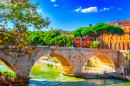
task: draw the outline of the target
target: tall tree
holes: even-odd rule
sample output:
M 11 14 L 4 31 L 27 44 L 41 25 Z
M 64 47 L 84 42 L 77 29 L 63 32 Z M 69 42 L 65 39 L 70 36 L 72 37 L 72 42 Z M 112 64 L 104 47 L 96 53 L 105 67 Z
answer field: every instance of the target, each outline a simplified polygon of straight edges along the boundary
M 96 24 L 94 27 L 93 25 L 93 30 L 95 33 L 96 34 L 99 36 L 102 35 L 102 40 L 103 38 L 104 33 L 105 34 L 109 35 L 109 34 L 113 35 L 110 37 L 113 38 L 111 37 L 116 34 L 119 35 L 123 35 L 124 34 L 124 30 L 121 28 L 117 26 L 107 24 L 103 23 L 100 23 Z M 110 47 L 111 45 L 111 38 L 110 40 Z
M 61 33 L 60 32 L 56 30 L 54 30 L 50 31 L 45 32 L 44 36 L 45 35 L 44 39 L 43 39 L 46 44 L 50 45 L 54 45 L 54 43 L 53 38 L 54 38 L 61 35 Z
M 55 44 L 56 45 L 60 46 L 64 46 L 64 44 L 65 44 L 66 47 L 72 46 L 72 41 L 73 39 L 69 36 L 58 36 L 53 39 L 53 40 Z M 65 43 L 64 43 L 64 42 L 65 42 Z
M 7 0 L 7 2 L 5 3 L 3 8 L 0 8 L 1 12 L 0 14 L 2 23 L 1 23 L 2 25 L 0 27 L 0 45 L 3 47 L 0 47 L 0 50 L 4 52 L 8 56 L 10 51 L 15 52 L 17 52 L 19 57 L 23 56 L 27 54 L 31 55 L 35 48 L 29 48 L 27 44 L 29 42 L 26 39 L 25 34 L 28 34 L 28 29 L 33 27 L 34 28 L 38 29 L 36 30 L 40 30 L 44 27 L 49 27 L 47 26 L 51 23 L 50 22 L 47 17 L 46 19 L 42 18 L 42 15 L 39 15 L 37 11 L 38 3 L 34 4 L 30 3 L 29 0 Z M 11 49 L 10 50 L 9 45 L 13 45 L 13 48 Z M 23 50 L 24 49 L 26 50 Z

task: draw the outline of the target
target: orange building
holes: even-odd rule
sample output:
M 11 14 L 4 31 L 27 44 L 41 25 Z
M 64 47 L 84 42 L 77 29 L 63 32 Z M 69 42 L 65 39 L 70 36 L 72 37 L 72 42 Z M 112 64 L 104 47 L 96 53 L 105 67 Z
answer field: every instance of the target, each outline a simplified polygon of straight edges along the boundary
M 120 27 L 124 30 L 125 34 L 121 36 L 117 35 L 112 35 L 114 36 L 110 35 L 103 35 L 103 38 L 101 37 L 103 40 L 104 44 L 108 46 L 108 48 L 115 49 L 124 50 L 128 50 L 129 49 L 130 41 L 130 20 L 126 20 L 124 21 L 119 21 L 108 23 L 108 24 L 112 25 L 116 25 Z
M 82 45 L 82 48 L 89 48 L 91 43 L 92 43 L 92 37 L 86 37 L 88 36 L 81 38 L 82 37 L 78 37 L 74 38 L 74 43 L 75 43 L 77 47 L 81 47 Z M 89 27 L 92 27 L 92 24 L 89 24 Z
M 77 47 L 81 47 L 82 44 L 82 47 L 86 48 L 87 46 L 87 48 L 91 46 L 90 45 L 92 42 L 92 38 L 86 37 L 80 38 L 82 37 L 78 37 L 74 38 L 74 43 L 75 43 Z

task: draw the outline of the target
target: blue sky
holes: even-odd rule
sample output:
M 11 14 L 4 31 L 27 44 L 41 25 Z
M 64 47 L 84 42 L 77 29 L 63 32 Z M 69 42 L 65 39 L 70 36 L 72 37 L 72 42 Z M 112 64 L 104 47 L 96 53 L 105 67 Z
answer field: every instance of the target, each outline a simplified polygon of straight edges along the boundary
M 31 0 L 32 4 L 33 3 L 39 2 L 38 12 L 42 14 L 44 18 L 47 17 L 49 17 L 49 19 L 51 22 L 51 23 L 48 28 L 43 28 L 43 30 L 50 30 L 51 26 L 54 29 L 62 29 L 67 31 L 71 31 L 81 27 L 88 27 L 89 24 L 96 25 L 94 24 L 100 23 L 104 23 L 117 20 L 123 20 L 129 18 L 130 18 L 130 7 L 129 5 L 130 1 L 128 0 Z

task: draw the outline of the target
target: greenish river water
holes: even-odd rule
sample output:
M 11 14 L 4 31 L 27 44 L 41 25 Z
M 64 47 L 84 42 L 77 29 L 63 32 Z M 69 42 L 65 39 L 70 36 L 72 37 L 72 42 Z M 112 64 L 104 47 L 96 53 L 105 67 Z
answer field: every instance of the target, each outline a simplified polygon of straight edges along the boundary
M 31 80 L 30 78 L 29 83 L 27 83 L 23 85 L 17 85 L 20 86 L 107 86 L 105 85 L 112 86 L 130 86 L 130 82 L 123 81 L 114 79 L 85 79 L 72 77 L 68 76 L 64 76 L 62 73 L 62 71 L 60 67 L 56 68 L 57 67 L 49 67 L 43 64 L 35 64 L 32 69 L 30 73 Z M 1 64 L 0 62 L 0 70 L 8 70 L 7 66 L 5 64 Z

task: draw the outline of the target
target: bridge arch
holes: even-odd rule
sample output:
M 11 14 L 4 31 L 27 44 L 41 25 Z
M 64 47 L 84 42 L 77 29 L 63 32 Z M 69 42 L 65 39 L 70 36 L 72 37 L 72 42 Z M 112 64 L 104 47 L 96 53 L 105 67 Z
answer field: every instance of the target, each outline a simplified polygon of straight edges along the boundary
M 15 73 L 15 71 L 13 67 L 10 63 L 5 60 L 1 58 L 0 59 L 0 60 L 6 64 L 8 68 L 11 72 Z
M 100 68 L 102 68 L 104 66 L 108 66 L 114 68 L 114 72 L 115 70 L 115 65 L 113 61 L 108 57 L 104 55 L 99 55 L 91 56 L 90 54 L 88 58 L 87 56 L 87 58 L 84 62 L 82 67 L 83 69 L 83 67 L 87 61 L 91 60 L 91 63 L 93 63 L 95 67 Z M 96 63 L 96 61 L 97 61 L 97 62 Z
M 57 54 L 53 53 L 49 53 L 49 54 L 42 55 L 40 56 L 36 56 L 37 59 L 35 59 L 35 60 L 31 66 L 31 68 L 29 72 L 30 73 L 32 69 L 32 68 L 35 64 L 38 59 L 39 59 L 43 56 L 47 56 L 45 55 L 56 57 L 54 58 L 58 59 L 62 67 L 62 73 L 66 75 L 73 75 L 74 74 L 73 69 L 70 63 L 64 56 Z

